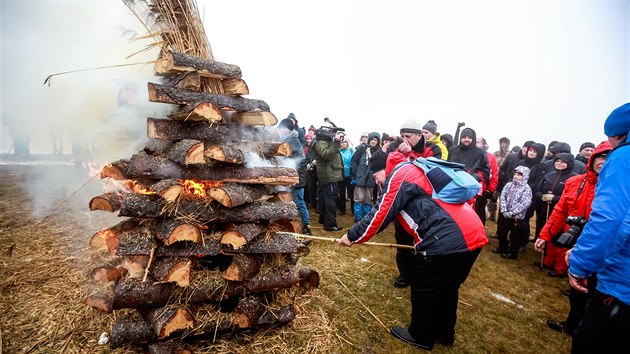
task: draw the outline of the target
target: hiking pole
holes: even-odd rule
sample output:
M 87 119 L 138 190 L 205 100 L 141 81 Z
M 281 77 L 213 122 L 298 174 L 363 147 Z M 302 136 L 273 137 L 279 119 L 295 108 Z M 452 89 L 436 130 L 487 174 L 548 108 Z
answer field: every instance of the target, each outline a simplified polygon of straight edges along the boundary
M 398 248 L 407 249 L 415 249 L 415 247 L 411 245 L 391 244 L 385 243 L 368 242 L 362 243 L 357 245 L 362 245 L 382 247 Z M 340 240 L 336 238 L 321 237 L 317 236 L 312 236 L 295 233 L 287 232 L 287 234 L 291 234 L 299 239 L 316 240 L 326 241 L 333 242 L 337 242 Z

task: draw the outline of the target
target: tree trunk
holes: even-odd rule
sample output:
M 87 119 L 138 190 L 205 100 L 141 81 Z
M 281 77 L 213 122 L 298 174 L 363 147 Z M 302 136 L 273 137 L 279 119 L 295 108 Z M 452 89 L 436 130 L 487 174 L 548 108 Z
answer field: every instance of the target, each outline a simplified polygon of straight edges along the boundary
M 223 120 L 222 113 L 219 107 L 215 106 L 213 103 L 205 101 L 201 101 L 199 102 L 195 102 L 186 105 L 178 111 L 168 115 L 168 118 L 173 120 L 190 121 L 203 121 L 213 123 L 221 122 Z
M 142 316 L 152 328 L 158 339 L 164 339 L 174 332 L 193 328 L 193 319 L 191 314 L 187 309 L 176 306 L 167 306 L 165 307 L 141 311 Z
M 260 141 L 279 141 L 279 136 L 276 129 L 266 129 L 249 126 L 243 126 L 239 127 L 221 124 L 214 124 L 202 121 L 180 121 L 167 119 L 147 118 L 147 137 L 162 140 L 167 140 L 190 139 L 203 141 L 207 143 L 224 143 L 241 140 Z
M 189 139 L 185 139 L 179 141 L 174 144 L 167 150 L 166 155 L 169 159 L 178 163 L 181 165 L 198 164 L 202 164 L 206 163 L 204 152 L 204 144 L 200 141 Z
M 86 305 L 103 312 L 112 313 L 113 309 L 114 293 L 114 287 L 115 285 L 112 281 L 107 283 L 93 284 L 90 294 L 86 297 L 85 301 Z
M 120 237 L 118 246 L 116 251 L 116 255 L 120 256 L 143 255 L 149 255 L 151 251 L 157 249 L 158 244 L 151 233 L 148 228 L 139 228 L 141 229 L 127 231 L 123 232 Z
M 235 250 L 239 249 L 246 244 L 250 242 L 265 230 L 265 228 L 259 224 L 251 223 L 245 223 L 237 225 L 225 232 L 223 234 L 220 240 L 220 244 L 231 246 Z
M 149 281 L 143 282 L 138 279 L 122 278 L 116 285 L 114 290 L 113 305 L 113 309 L 133 308 L 158 307 L 166 305 L 178 285 L 172 283 L 154 282 Z
M 284 306 L 276 310 L 271 310 L 266 312 L 257 320 L 256 324 L 262 326 L 266 325 L 268 326 L 281 325 L 289 323 L 295 319 L 295 305 L 291 304 L 291 305 Z
M 112 212 L 116 211 L 120 209 L 123 196 L 119 193 L 106 193 L 99 196 L 92 198 L 89 203 L 89 209 L 93 211 L 98 210 Z
M 256 111 L 261 111 L 270 112 L 268 104 L 261 100 L 249 99 L 238 96 L 234 97 L 211 93 L 190 91 L 148 82 L 149 102 L 157 102 L 177 104 L 181 105 L 185 104 L 189 104 L 200 101 L 205 101 L 210 102 L 222 109 L 234 110 L 239 112 Z
M 179 180 L 173 179 L 164 179 L 150 186 L 151 190 L 161 196 L 164 200 L 168 202 L 172 202 L 176 200 L 181 194 L 183 190 L 182 184 Z
M 224 63 L 208 59 L 203 59 L 198 57 L 192 56 L 177 52 L 170 51 L 163 54 L 162 58 L 157 60 L 153 69 L 159 74 L 170 74 L 182 72 L 197 72 L 203 77 L 214 79 L 226 79 L 241 78 L 241 69 L 236 65 Z
M 255 201 L 265 200 L 270 198 L 271 190 L 265 186 L 246 185 L 240 184 L 230 183 L 217 187 L 210 188 L 209 195 L 215 200 L 224 206 L 230 208 L 241 205 L 251 203 Z
M 157 257 L 185 257 L 196 256 L 200 257 L 215 256 L 221 252 L 221 246 L 217 238 L 207 235 L 202 235 L 202 242 L 197 243 L 183 242 L 177 242 L 168 246 L 160 244 L 158 245 L 146 229 L 127 233 L 120 239 L 120 243 L 115 253 L 120 256 L 148 256 L 155 245 L 157 245 L 154 255 Z
M 183 287 L 189 286 L 190 282 L 190 274 L 192 261 L 190 259 L 182 257 L 164 257 L 166 258 L 161 258 L 154 262 L 151 272 L 152 276 L 157 280 L 163 282 L 175 282 L 178 286 Z
M 140 220 L 132 218 L 125 220 L 110 228 L 101 230 L 95 233 L 89 241 L 90 246 L 99 250 L 113 254 L 118 246 L 120 237 L 123 232 L 137 228 L 140 224 Z
M 230 249 L 230 245 L 223 245 L 224 251 L 226 253 L 238 253 L 261 254 L 286 253 L 296 253 L 302 256 L 309 254 L 309 249 L 296 239 L 294 235 L 289 233 L 275 232 L 264 236 L 262 235 L 238 249 Z
M 156 195 L 138 194 L 127 194 L 123 201 L 119 216 L 126 216 L 146 218 L 156 218 L 160 216 L 168 216 L 173 218 L 180 217 L 186 217 L 191 218 L 200 224 L 204 224 L 216 222 L 236 223 L 237 222 L 254 222 L 262 220 L 276 221 L 280 218 L 287 219 L 297 219 L 298 215 L 297 209 L 294 203 L 278 203 L 256 202 L 249 204 L 232 208 L 228 208 L 195 200 L 183 200 L 178 203 L 170 203 L 168 208 L 164 201 Z
M 248 279 L 254 276 L 260 271 L 261 267 L 261 258 L 252 255 L 242 254 L 237 254 L 232 258 L 232 262 L 228 268 L 223 272 L 223 279 L 231 281 L 243 281 Z
M 231 116 L 231 122 L 234 124 L 247 125 L 251 125 L 272 126 L 278 124 L 278 119 L 270 112 L 234 112 Z
M 239 328 L 250 328 L 254 326 L 259 318 L 261 317 L 265 310 L 265 306 L 262 304 L 258 298 L 252 296 L 248 296 L 248 297 L 241 299 L 238 304 L 234 310 L 233 324 Z
M 201 91 L 201 77 L 199 73 L 195 71 L 191 72 L 182 72 L 173 76 L 169 77 L 164 83 L 165 85 L 181 89 L 196 91 Z
M 239 142 L 237 143 L 214 145 L 206 145 L 204 153 L 206 157 L 219 161 L 237 164 L 244 164 L 246 161 L 247 152 L 251 152 L 255 153 L 262 158 L 270 159 L 271 157 L 280 156 L 288 157 L 293 153 L 289 144 L 281 142 Z
M 185 241 L 191 241 L 195 243 L 198 243 L 202 241 L 202 231 L 196 226 L 177 219 L 167 219 L 165 220 L 155 220 L 150 226 L 152 233 L 166 245 L 170 245 L 176 242 Z
M 122 347 L 132 343 L 139 344 L 157 342 L 157 337 L 149 324 L 139 316 L 134 316 L 132 317 L 120 317 L 116 319 L 112 326 L 110 341 L 110 347 L 114 349 Z
M 111 163 L 102 168 L 100 175 L 101 179 L 107 178 L 111 178 L 115 180 L 122 180 L 127 179 L 126 174 L 127 168 L 129 161 L 125 159 L 121 159 Z

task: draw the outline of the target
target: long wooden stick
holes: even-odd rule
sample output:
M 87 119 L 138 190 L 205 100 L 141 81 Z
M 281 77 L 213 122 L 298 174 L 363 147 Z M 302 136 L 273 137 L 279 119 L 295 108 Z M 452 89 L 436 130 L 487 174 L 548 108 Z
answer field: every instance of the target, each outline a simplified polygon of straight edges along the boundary
M 359 243 L 358 245 L 374 246 L 381 247 L 401 248 L 406 249 L 415 249 L 415 247 L 410 245 L 393 244 L 383 243 L 369 242 L 364 243 Z M 286 232 L 292 234 L 297 238 L 302 239 L 319 240 L 333 242 L 338 242 L 340 239 L 324 237 L 304 235 L 305 234 L 292 233 Z
M 384 325 L 382 321 L 360 300 L 352 292 L 337 276 L 333 274 L 338 281 L 354 298 L 360 304 L 367 310 L 370 315 L 374 318 L 388 331 L 388 327 Z

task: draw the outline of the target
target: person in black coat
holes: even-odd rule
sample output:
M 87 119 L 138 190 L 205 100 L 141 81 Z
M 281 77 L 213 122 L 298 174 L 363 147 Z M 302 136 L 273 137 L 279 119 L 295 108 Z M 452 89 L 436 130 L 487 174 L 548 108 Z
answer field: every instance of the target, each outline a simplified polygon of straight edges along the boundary
M 458 145 L 455 145 L 449 149 L 448 157 L 448 161 L 460 163 L 464 165 L 466 170 L 481 183 L 487 187 L 490 177 L 490 167 L 488 161 L 486 151 L 476 147 L 476 134 L 474 130 L 470 128 L 464 128 L 461 133 L 461 137 Z

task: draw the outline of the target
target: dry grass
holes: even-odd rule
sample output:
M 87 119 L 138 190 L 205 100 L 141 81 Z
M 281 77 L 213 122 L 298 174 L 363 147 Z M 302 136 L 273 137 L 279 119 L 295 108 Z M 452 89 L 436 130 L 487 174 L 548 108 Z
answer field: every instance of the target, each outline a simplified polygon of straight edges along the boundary
M 34 169 L 50 169 L 55 167 L 0 166 L 0 325 L 3 353 L 93 353 L 110 352 L 107 346 L 98 346 L 97 341 L 100 334 L 109 330 L 117 314 L 104 314 L 88 308 L 82 303 L 89 291 L 87 276 L 91 268 L 103 263 L 103 259 L 91 255 L 87 241 L 96 230 L 113 225 L 116 220 L 102 212 L 87 212 L 87 200 L 98 193 L 98 181 L 74 197 L 85 207 L 81 210 L 65 205 L 38 225 L 30 217 L 36 202 L 17 181 L 26 181 Z M 321 276 L 321 288 L 295 298 L 299 311 L 295 321 L 284 327 L 237 333 L 198 343 L 192 350 L 197 353 L 413 353 L 419 351 L 392 338 L 379 321 L 387 327 L 407 324 L 410 315 L 409 290 L 392 288 L 391 281 L 397 274 L 393 250 L 388 248 L 358 246 L 342 248 L 333 243 L 313 241 L 310 255 L 300 260 L 301 264 L 317 269 Z M 460 291 L 456 342 L 453 348 L 436 345 L 434 352 L 501 353 L 561 353 L 570 350 L 570 338 L 547 329 L 545 323 L 548 318 L 561 319 L 567 314 L 568 302 L 558 291 L 567 287 L 565 279 L 552 279 L 532 266 L 537 254 L 530 248 L 516 261 L 505 260 L 489 252 L 497 239 L 491 239 L 491 243 L 481 254 L 469 278 Z M 395 242 L 390 230 L 376 237 L 377 242 Z M 349 216 L 339 217 L 341 225 L 346 228 L 353 222 Z M 511 304 L 496 299 L 492 293 L 507 297 L 516 303 Z M 134 353 L 136 347 L 110 351 L 114 353 Z M 317 236 L 335 236 L 320 229 L 313 228 Z M 68 189 L 57 196 L 58 201 L 73 191 Z M 495 223 L 489 222 L 489 234 L 494 234 Z M 55 185 L 61 181 L 52 180 L 49 184 L 51 191 Z M 49 211 L 57 205 L 51 201 Z

